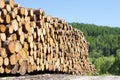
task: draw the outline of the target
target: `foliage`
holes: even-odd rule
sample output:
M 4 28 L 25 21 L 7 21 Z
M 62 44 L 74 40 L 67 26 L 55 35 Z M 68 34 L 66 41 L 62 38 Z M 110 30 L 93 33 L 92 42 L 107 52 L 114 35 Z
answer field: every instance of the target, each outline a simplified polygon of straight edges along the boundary
M 111 74 L 120 75 L 120 50 L 119 48 L 116 52 L 115 61 L 114 63 L 109 70 L 109 71 Z

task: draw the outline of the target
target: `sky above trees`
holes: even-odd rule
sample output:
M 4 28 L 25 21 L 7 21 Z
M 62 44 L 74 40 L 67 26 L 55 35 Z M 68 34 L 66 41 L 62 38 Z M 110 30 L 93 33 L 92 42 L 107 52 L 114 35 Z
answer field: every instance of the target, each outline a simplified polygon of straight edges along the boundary
M 87 23 L 100 25 L 116 27 L 120 27 L 120 4 L 119 6 L 120 0 L 13 0 L 16 2 L 14 3 L 19 3 L 22 7 L 31 8 L 41 8 L 45 11 L 46 15 L 50 15 L 61 18 L 62 19 L 68 22 L 74 22 Z

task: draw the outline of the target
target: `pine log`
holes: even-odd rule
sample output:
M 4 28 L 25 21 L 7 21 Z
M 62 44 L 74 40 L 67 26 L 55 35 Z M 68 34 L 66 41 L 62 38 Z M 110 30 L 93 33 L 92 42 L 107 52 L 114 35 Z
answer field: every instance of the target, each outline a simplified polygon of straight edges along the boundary
M 2 16 L 2 17 L 7 15 L 7 13 L 8 13 L 6 9 L 2 9 L 1 11 L 2 13 L 1 12 Z
M 19 68 L 19 64 L 17 62 L 12 69 L 11 72 L 12 74 L 16 74 L 17 73 Z
M 16 41 L 15 42 L 15 52 L 19 52 L 22 48 L 22 46 L 18 40 Z
M 20 68 L 19 71 L 21 75 L 24 75 L 27 71 L 27 61 L 23 61 L 21 65 L 20 64 Z
M 21 44 L 24 44 L 25 36 L 23 32 L 22 34 L 21 32 L 20 39 Z
M 25 15 L 25 8 L 19 8 L 18 13 L 18 14 L 22 16 L 23 15 Z
M 25 49 L 21 49 L 18 53 L 21 57 L 21 59 L 26 60 L 27 60 L 27 58 L 29 54 L 27 50 Z
M 12 26 L 14 31 L 17 31 L 18 29 L 18 22 L 16 20 L 12 20 L 11 23 Z
M 15 19 L 16 15 L 14 11 L 10 11 L 9 13 L 12 20 Z
M 0 48 L 0 53 L 1 57 L 6 58 L 7 56 L 6 49 L 4 48 Z
M 33 10 L 32 9 L 28 9 L 28 16 L 33 16 Z
M 11 65 L 15 65 L 17 62 L 17 58 L 16 54 L 12 54 L 10 57 L 10 63 Z
M 8 12 L 11 11 L 11 8 L 9 4 L 7 4 L 6 3 L 5 8 Z
M 4 25 L 0 25 L 0 32 L 4 33 L 6 30 L 6 26 Z
M 15 42 L 14 41 L 10 41 L 8 44 L 8 48 L 11 54 L 12 52 L 12 54 L 15 53 L 15 47 L 16 49 Z
M 4 17 L 6 17 L 5 20 L 6 23 L 9 24 L 11 20 L 11 18 L 9 14 L 8 14 Z
M 4 73 L 4 69 L 3 66 L 0 66 L 0 73 Z
M 14 0 L 4 0 L 6 4 L 9 4 L 11 6 L 9 7 L 14 7 Z
M 7 66 L 9 65 L 9 58 L 5 57 L 7 58 L 4 58 L 4 65 Z
M 4 0 L 0 0 L 0 10 L 2 7 L 3 9 L 5 5 Z
M 6 41 L 6 34 L 4 33 L 0 33 L 0 36 L 2 41 Z
M 6 66 L 5 69 L 5 73 L 10 73 L 12 69 L 12 68 L 10 64 Z
M 18 13 L 18 8 L 14 7 L 13 10 L 17 16 Z
M 0 57 L 0 66 L 4 65 L 3 64 L 3 59 L 4 58 Z

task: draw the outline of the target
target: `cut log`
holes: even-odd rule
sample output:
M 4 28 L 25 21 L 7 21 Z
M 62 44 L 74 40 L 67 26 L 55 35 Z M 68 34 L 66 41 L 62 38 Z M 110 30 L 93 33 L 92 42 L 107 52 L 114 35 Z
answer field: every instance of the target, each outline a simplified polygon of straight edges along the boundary
M 27 58 L 29 54 L 27 50 L 25 49 L 21 49 L 18 53 L 21 57 L 21 59 L 26 60 L 27 60 Z
M 27 61 L 23 61 L 21 65 L 20 64 L 20 68 L 19 71 L 21 75 L 24 75 L 27 71 Z
M 0 32 L 4 33 L 6 30 L 6 26 L 4 25 L 0 25 Z
M 9 65 L 5 67 L 5 73 L 10 73 L 12 69 L 11 65 L 9 63 Z
M 15 19 L 16 15 L 14 11 L 10 11 L 9 13 L 12 20 Z
M 6 48 L 0 48 L 0 53 L 1 57 L 6 58 L 7 57 Z
M 15 47 L 16 49 L 15 42 L 14 41 L 10 41 L 8 44 L 8 48 L 11 54 L 12 52 L 12 54 L 15 53 Z
M 9 4 L 7 4 L 6 3 L 5 8 L 8 12 L 11 11 L 11 8 Z
M 23 32 L 20 36 L 20 40 L 21 44 L 24 44 L 25 36 Z
M 12 69 L 11 72 L 12 74 L 16 74 L 17 73 L 19 68 L 19 64 L 17 62 Z
M 3 64 L 3 59 L 4 58 L 0 57 L 0 66 L 4 65 Z
M 0 73 L 4 73 L 4 67 L 2 66 L 0 66 Z
M 4 65 L 7 66 L 9 65 L 9 60 L 6 56 L 6 58 L 4 58 Z
M 6 41 L 6 34 L 4 33 L 0 33 L 0 36 L 2 41 Z
M 19 52 L 22 48 L 22 46 L 19 41 L 15 41 L 15 52 Z
M 18 14 L 22 16 L 23 15 L 25 15 L 25 8 L 19 8 L 18 13 Z
M 12 20 L 11 22 L 11 26 L 12 26 L 14 31 L 17 31 L 18 29 L 18 22 L 16 20 Z
M 9 24 L 11 20 L 11 18 L 9 14 L 8 14 L 4 17 L 6 17 L 5 20 L 6 23 Z
M 5 5 L 4 0 L 0 0 L 0 10 L 2 7 L 3 9 Z
M 6 4 L 9 4 L 11 6 L 9 7 L 14 7 L 14 0 L 4 0 Z
M 33 16 L 33 10 L 32 9 L 28 9 L 28 16 Z
M 17 58 L 16 54 L 12 54 L 10 57 L 10 63 L 11 65 L 15 65 L 17 62 Z
M 2 9 L 2 17 L 7 15 L 7 10 L 6 9 Z

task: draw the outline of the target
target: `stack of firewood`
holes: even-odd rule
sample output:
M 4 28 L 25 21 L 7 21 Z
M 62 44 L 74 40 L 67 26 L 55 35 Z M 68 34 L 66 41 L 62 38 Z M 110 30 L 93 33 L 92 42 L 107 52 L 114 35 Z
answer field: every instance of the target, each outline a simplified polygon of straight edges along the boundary
M 40 9 L 32 9 L 20 7 L 19 3 L 15 5 L 13 0 L 0 0 L 0 72 L 1 74 L 5 73 L 10 74 L 17 74 L 17 73 L 22 75 L 36 71 L 45 71 L 60 72 L 76 74 L 80 74 L 95 73 L 95 69 L 90 63 L 89 65 L 88 56 L 88 46 L 86 41 L 82 32 L 76 29 L 72 28 L 72 26 L 67 24 L 66 22 L 60 19 L 50 16 L 45 16 L 44 10 Z

